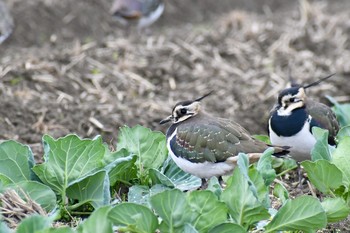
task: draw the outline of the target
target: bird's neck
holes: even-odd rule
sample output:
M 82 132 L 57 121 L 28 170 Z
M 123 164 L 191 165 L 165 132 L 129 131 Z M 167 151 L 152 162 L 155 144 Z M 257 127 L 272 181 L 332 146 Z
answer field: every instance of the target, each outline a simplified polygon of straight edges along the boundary
M 305 123 L 308 118 L 308 114 L 306 111 L 305 107 L 304 107 L 293 110 L 290 115 L 279 115 L 277 110 L 274 112 L 271 118 L 271 129 L 279 136 L 286 136 L 284 137 L 292 136 L 298 133 L 303 127 Z

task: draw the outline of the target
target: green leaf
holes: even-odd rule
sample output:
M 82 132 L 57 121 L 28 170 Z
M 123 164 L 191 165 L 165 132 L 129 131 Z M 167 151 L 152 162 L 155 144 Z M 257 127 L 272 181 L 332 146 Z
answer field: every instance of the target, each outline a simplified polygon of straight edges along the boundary
M 329 161 L 332 159 L 331 151 L 330 151 L 328 143 L 328 137 L 329 133 L 328 130 L 322 129 L 317 127 L 313 127 L 312 130 L 312 132 L 317 141 L 313 148 L 311 152 L 312 161 L 314 161 L 322 159 Z
M 151 168 L 159 168 L 167 157 L 166 139 L 164 134 L 160 132 L 153 132 L 149 129 L 138 125 L 136 127 L 130 128 L 126 126 L 120 128 L 117 147 L 120 149 L 125 148 L 138 156 L 138 163 L 139 169 L 144 168 L 148 169 Z
M 199 232 L 208 232 L 209 229 L 221 223 L 224 223 L 227 219 L 227 208 L 225 204 L 219 201 L 215 194 L 210 191 L 203 190 L 205 191 L 193 191 L 188 194 L 188 201 L 190 206 L 196 217 L 192 224 Z
M 214 176 L 215 177 L 211 177 L 208 181 L 208 186 L 206 190 L 208 190 L 212 192 L 213 192 L 219 199 L 221 195 L 223 190 L 219 182 L 218 178 Z
M 4 178 L 6 180 L 11 180 L 11 182 L 16 183 L 22 181 L 30 180 L 35 177 L 31 170 L 34 164 L 34 158 L 31 149 L 27 146 L 21 144 L 15 141 L 9 140 L 11 141 L 5 141 L 0 144 L 0 173 Z
M 247 231 L 241 226 L 237 224 L 233 223 L 224 223 L 217 226 L 210 230 L 209 231 L 208 233 L 246 233 Z
M 90 215 L 88 219 L 78 226 L 77 232 L 80 233 L 94 233 L 98 232 L 109 233 L 113 233 L 112 224 L 111 220 L 108 217 L 110 214 L 112 207 L 110 206 L 106 206 L 100 208 L 96 210 Z
M 317 189 L 323 193 L 328 194 L 332 193 L 332 190 L 336 189 L 342 185 L 342 180 L 343 178 L 341 170 L 338 169 L 336 165 L 330 163 L 329 161 L 325 160 L 318 160 L 314 162 L 308 161 L 303 161 L 301 164 L 304 168 L 308 175 L 308 177 L 311 182 Z
M 137 178 L 137 171 L 135 163 L 137 159 L 136 155 L 132 154 L 131 154 L 125 149 L 123 149 L 115 153 L 115 158 L 107 165 L 106 169 L 108 172 L 111 186 L 114 186 L 117 182 L 128 183 L 132 180 Z
M 350 125 L 349 125 L 342 127 L 339 131 L 336 137 L 337 137 L 337 140 L 340 141 L 345 137 L 350 136 Z
M 80 202 L 74 205 L 78 207 L 82 204 L 89 203 L 96 209 L 102 206 L 110 204 L 109 178 L 106 171 L 101 171 L 87 177 L 79 182 L 74 184 L 67 189 L 67 196 L 72 199 L 78 200 Z
M 68 227 L 61 227 L 57 228 L 51 228 L 35 232 L 36 233 L 74 233 L 76 232 L 72 229 Z
M 152 184 L 161 184 L 168 187 L 172 188 L 176 187 L 175 186 L 171 180 L 166 176 L 159 171 L 160 170 L 152 169 L 152 167 L 149 171 L 149 176 L 152 181 Z
M 37 203 L 44 209 L 48 212 L 52 211 L 56 206 L 56 196 L 52 189 L 45 185 L 36 181 L 23 181 L 15 184 L 11 184 L 5 188 L 11 188 L 15 190 L 22 198 L 26 198 L 25 197 L 22 192 L 23 191 L 33 200 Z
M 124 203 L 114 206 L 108 216 L 112 223 L 117 226 L 126 227 L 127 230 L 131 232 L 146 233 L 155 232 L 158 226 L 158 220 L 157 218 L 150 209 L 142 205 L 137 204 L 133 203 Z
M 289 197 L 289 194 L 287 189 L 282 185 L 278 183 L 276 183 L 274 184 L 273 195 L 278 198 L 283 202 L 281 203 L 285 203 Z
M 271 202 L 269 196 L 269 186 L 266 185 L 264 180 L 262 176 L 257 170 L 255 167 L 256 166 L 253 166 L 249 168 L 248 173 L 250 179 L 249 179 L 248 183 L 254 195 L 263 206 L 267 209 L 271 206 Z M 253 189 L 251 188 L 254 187 Z
M 82 180 L 100 169 L 103 165 L 103 158 L 106 152 L 106 148 L 102 143 L 100 136 L 94 139 L 81 139 L 75 135 L 70 135 L 56 140 L 46 134 L 43 138 L 44 149 L 45 151 L 44 157 L 45 161 L 43 164 L 38 165 L 33 168 L 34 171 L 43 182 L 49 186 L 64 199 L 66 195 L 65 194 L 68 187 Z
M 325 212 L 319 200 L 313 197 L 309 196 L 300 196 L 292 200 L 287 200 L 285 204 L 281 207 L 270 223 L 266 227 L 266 232 L 285 231 L 294 231 L 301 230 L 305 232 L 313 232 L 318 229 L 324 228 L 327 223 L 327 217 Z
M 270 218 L 267 210 L 260 202 L 254 194 L 246 178 L 243 174 L 241 167 L 236 167 L 233 173 L 233 176 L 228 180 L 226 189 L 222 192 L 221 198 L 227 205 L 230 213 L 235 223 L 247 227 L 251 224 L 259 221 L 265 219 Z M 247 163 L 240 160 L 243 160 L 243 157 L 240 153 L 240 157 L 237 164 Z
M 349 215 L 350 211 L 350 209 L 346 202 L 341 198 L 339 197 L 335 198 L 326 198 L 321 204 L 324 209 L 326 212 L 328 222 L 336 222 L 340 221 L 344 219 Z
M 195 227 L 191 225 L 187 223 L 187 225 L 186 223 L 182 231 L 180 232 L 187 233 L 198 233 L 198 231 L 194 228 Z
M 51 218 L 35 214 L 28 217 L 21 221 L 21 222 L 17 229 L 16 233 L 31 233 L 43 230 L 49 228 L 50 228 L 51 224 L 53 220 Z
M 185 194 L 179 190 L 174 189 L 172 190 L 167 190 L 157 194 L 151 197 L 150 201 L 153 208 L 158 214 L 162 219 L 161 228 L 161 232 L 179 232 L 181 228 L 183 228 L 186 223 L 191 223 L 193 219 L 193 214 L 189 205 L 187 202 Z
M 345 137 L 339 142 L 337 147 L 333 153 L 333 161 L 332 159 L 333 164 L 337 166 L 342 172 L 343 176 L 343 184 L 347 187 L 349 187 L 350 183 L 350 159 L 349 161 L 350 153 L 350 137 Z
M 197 177 L 185 172 L 179 168 L 176 164 L 171 158 L 170 156 L 169 156 L 162 166 L 161 172 L 174 184 L 175 188 L 179 189 L 182 191 L 190 190 L 194 190 L 200 187 L 201 185 L 201 179 Z
M 269 149 L 265 150 L 263 154 L 260 158 L 257 164 L 257 169 L 262 176 L 265 182 L 266 187 L 267 186 L 271 184 L 275 178 L 276 177 L 276 173 L 272 166 L 272 155 L 274 151 L 273 148 L 267 148 Z
M 271 143 L 270 139 L 268 135 L 252 135 L 253 137 L 254 138 L 267 144 L 271 144 Z
M 149 207 L 151 207 L 150 202 L 150 197 L 156 194 L 165 191 L 163 190 L 168 190 L 169 188 L 165 186 L 160 184 L 156 184 L 150 188 L 147 186 L 135 185 L 131 187 L 130 188 L 128 194 L 128 202 L 139 204 L 146 205 Z
M 343 127 L 350 124 L 350 104 L 340 104 L 333 98 L 329 96 L 326 96 L 331 103 L 334 104 L 333 110 L 337 117 L 339 123 L 341 127 Z

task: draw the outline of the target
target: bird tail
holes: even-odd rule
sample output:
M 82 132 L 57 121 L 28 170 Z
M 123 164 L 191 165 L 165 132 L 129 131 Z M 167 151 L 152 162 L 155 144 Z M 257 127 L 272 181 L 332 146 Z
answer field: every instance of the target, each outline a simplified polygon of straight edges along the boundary
M 281 146 L 271 145 L 267 145 L 274 148 L 274 153 L 272 155 L 279 158 L 284 157 L 286 157 L 290 152 L 290 147 L 288 146 Z

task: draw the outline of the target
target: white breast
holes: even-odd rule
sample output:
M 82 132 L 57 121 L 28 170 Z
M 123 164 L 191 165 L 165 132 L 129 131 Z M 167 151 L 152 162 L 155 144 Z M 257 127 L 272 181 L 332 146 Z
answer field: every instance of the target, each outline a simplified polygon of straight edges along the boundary
M 179 168 L 186 172 L 196 176 L 200 178 L 209 178 L 215 176 L 219 177 L 217 176 L 227 175 L 231 174 L 235 166 L 235 164 L 222 162 L 214 163 L 209 162 L 199 163 L 194 163 L 180 157 L 178 157 L 174 154 L 172 152 L 170 148 L 170 142 L 171 140 L 175 135 L 177 131 L 176 129 L 170 137 L 167 143 L 167 147 L 172 158 Z
M 311 151 L 314 146 L 316 142 L 316 141 L 315 137 L 311 134 L 310 130 L 310 125 L 309 121 L 306 121 L 306 122 L 301 130 L 301 131 L 294 135 L 289 137 L 279 136 L 276 134 L 274 132 L 271 128 L 271 124 L 269 124 L 270 138 L 271 142 L 273 145 L 284 146 L 290 146 L 290 153 L 291 157 L 297 161 L 310 160 L 311 160 Z

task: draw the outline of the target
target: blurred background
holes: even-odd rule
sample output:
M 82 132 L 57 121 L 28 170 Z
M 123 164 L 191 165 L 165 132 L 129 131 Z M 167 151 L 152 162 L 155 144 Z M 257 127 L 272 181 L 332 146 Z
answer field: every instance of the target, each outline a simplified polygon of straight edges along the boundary
M 115 146 L 119 127 L 125 125 L 132 126 L 137 124 L 165 132 L 167 126 L 159 126 L 159 120 L 169 115 L 174 104 L 179 101 L 196 98 L 214 89 L 214 94 L 203 102 L 205 109 L 214 115 L 235 120 L 254 134 L 266 134 L 268 114 L 276 100 L 278 92 L 288 85 L 289 75 L 300 83 L 310 83 L 335 72 L 334 78 L 308 91 L 311 97 L 327 104 L 326 94 L 341 102 L 350 102 L 350 85 L 349 81 L 350 67 L 350 26 L 349 1 L 341 0 L 333 1 L 245 0 L 164 0 L 165 10 L 158 20 L 147 28 L 139 29 L 133 26 L 123 26 L 111 16 L 112 0 L 33 0 L 29 1 L 13 0 L 0 0 L 7 9 L 0 12 L 0 33 L 12 33 L 0 46 L 0 140 L 13 139 L 29 145 L 40 158 L 42 153 L 41 138 L 45 133 L 57 138 L 73 132 L 82 137 L 93 137 L 100 134 L 108 144 Z

